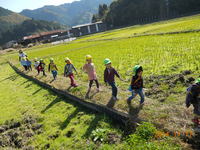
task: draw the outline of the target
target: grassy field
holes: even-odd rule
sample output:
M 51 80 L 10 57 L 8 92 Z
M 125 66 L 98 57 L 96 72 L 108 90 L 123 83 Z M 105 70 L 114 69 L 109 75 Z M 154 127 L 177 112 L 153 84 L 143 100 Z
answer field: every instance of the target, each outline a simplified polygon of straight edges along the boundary
M 132 134 L 132 137 L 125 136 L 123 130 L 104 115 L 94 113 L 87 110 L 69 100 L 57 96 L 51 92 L 42 88 L 34 83 L 23 78 L 14 72 L 10 66 L 3 61 L 0 65 L 0 70 L 6 70 L 2 72 L 0 76 L 0 90 L 4 92 L 0 92 L 0 110 L 1 114 L 0 121 L 0 130 L 1 128 L 0 137 L 0 148 L 11 149 L 15 148 L 20 149 L 33 149 L 31 148 L 40 149 L 67 149 L 71 150 L 78 149 L 82 150 L 89 149 L 93 150 L 94 149 L 108 150 L 115 149 L 123 150 L 131 149 L 131 147 L 135 147 L 138 149 L 180 149 L 180 145 L 182 142 L 176 138 L 162 138 L 158 140 L 154 137 L 146 140 L 140 139 L 142 134 Z M 155 129 L 151 125 L 147 125 L 140 129 L 144 134 L 149 128 L 149 133 L 152 133 L 151 129 Z M 174 144 L 178 142 L 180 144 Z
M 199 26 L 200 20 L 200 15 L 196 15 L 191 17 L 186 17 L 164 21 L 154 23 L 145 25 L 138 25 L 120 29 L 113 30 L 97 34 L 93 35 L 95 36 L 90 36 L 82 38 L 78 41 L 95 40 L 100 40 L 116 38 L 122 38 L 129 37 L 137 35 L 146 34 L 150 34 L 154 33 L 154 34 L 158 33 L 177 32 L 182 31 L 195 30 L 200 29 L 200 24 Z
M 146 33 L 158 33 L 193 30 L 200 29 L 199 20 L 199 15 L 188 17 L 141 26 L 136 26 L 120 29 L 83 37 L 73 42 L 54 46 L 48 45 L 40 47 L 34 47 L 25 51 L 32 60 L 34 57 L 43 58 L 48 65 L 49 62 L 49 58 L 53 57 L 59 69 L 59 77 L 57 81 L 50 83 L 52 78 L 50 74 L 45 78 L 38 76 L 37 78 L 54 86 L 60 89 L 66 90 L 69 85 L 69 81 L 62 76 L 65 63 L 63 58 L 69 57 L 78 70 L 78 76 L 76 76 L 76 80 L 78 81 L 79 87 L 72 90 L 69 92 L 84 99 L 88 84 L 87 77 L 80 69 L 85 64 L 85 55 L 90 54 L 93 56 L 93 62 L 95 63 L 97 72 L 101 86 L 101 92 L 96 95 L 92 90 L 92 95 L 90 99 L 86 99 L 95 103 L 107 104 L 111 95 L 109 87 L 106 87 L 103 82 L 103 72 L 105 67 L 102 62 L 106 58 L 110 58 L 114 67 L 117 69 L 126 82 L 116 81 L 119 88 L 119 102 L 118 100 L 113 108 L 128 113 L 134 117 L 139 117 L 157 125 L 158 128 L 173 131 L 178 131 L 183 132 L 192 130 L 192 125 L 191 121 L 192 117 L 192 108 L 186 110 L 184 103 L 186 87 L 193 83 L 194 79 L 199 76 L 200 45 L 199 47 L 200 33 L 196 32 L 176 34 L 156 35 L 126 38 L 134 35 L 138 35 Z M 132 67 L 137 64 L 144 66 L 144 72 L 146 99 L 145 106 L 140 110 L 138 106 L 138 98 L 133 102 L 131 107 L 127 107 L 126 100 L 130 94 L 127 90 L 132 74 Z M 17 54 L 6 54 L 2 57 L 10 60 L 14 62 L 19 66 L 17 62 Z M 191 70 L 189 75 L 184 74 L 184 70 Z M 29 72 L 28 74 L 32 76 L 36 76 L 36 72 Z M 104 39 L 101 41 L 96 41 L 100 39 Z M 117 38 L 125 38 L 123 39 L 115 39 Z

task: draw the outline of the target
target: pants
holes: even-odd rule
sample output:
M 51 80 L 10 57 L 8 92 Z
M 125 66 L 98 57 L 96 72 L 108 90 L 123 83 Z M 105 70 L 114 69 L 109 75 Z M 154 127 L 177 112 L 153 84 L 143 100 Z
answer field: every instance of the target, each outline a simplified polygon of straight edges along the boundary
M 57 71 L 55 70 L 53 70 L 52 73 L 54 79 L 56 79 L 57 75 Z
M 30 65 L 26 67 L 29 69 L 27 70 L 32 71 L 32 66 Z
M 97 89 L 98 87 L 99 89 L 99 84 L 98 80 L 90 80 L 89 82 L 89 86 L 91 89 L 93 82 L 94 81 L 95 81 Z
M 47 75 L 45 74 L 45 70 L 41 69 L 43 70 L 39 70 L 38 74 L 41 72 L 43 72 L 43 76 Z
M 139 95 L 141 99 L 140 98 L 140 103 L 141 105 L 144 101 L 145 100 L 143 90 L 142 88 L 138 89 L 135 89 L 131 91 L 132 93 L 132 97 L 131 95 L 128 99 L 128 101 L 130 101 L 137 96 L 138 93 Z
M 198 99 L 196 100 L 197 102 L 193 104 L 194 109 L 194 113 L 196 116 L 200 116 L 200 100 Z
M 28 68 L 26 65 L 23 65 L 24 68 L 27 72 Z
M 71 86 L 77 86 L 74 79 L 74 75 L 73 74 L 69 74 L 69 76 L 67 77 L 69 77 L 71 82 Z
M 112 88 L 112 96 L 117 97 L 118 90 L 116 86 L 115 82 L 110 82 L 109 84 Z

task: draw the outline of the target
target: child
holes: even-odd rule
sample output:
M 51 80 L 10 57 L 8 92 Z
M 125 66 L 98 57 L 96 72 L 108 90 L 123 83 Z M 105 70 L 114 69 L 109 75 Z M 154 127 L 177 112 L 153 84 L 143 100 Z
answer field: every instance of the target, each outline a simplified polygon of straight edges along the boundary
M 38 76 L 41 71 L 43 72 L 43 76 L 46 76 L 45 71 L 45 65 L 46 65 L 43 60 L 44 59 L 40 59 L 40 62 L 37 69 L 38 69 Z
M 145 99 L 144 100 L 143 85 L 143 80 L 142 76 L 143 70 L 142 66 L 138 65 L 136 65 L 133 69 L 134 74 L 132 78 L 131 84 L 129 88 L 129 92 L 130 91 L 132 92 L 132 96 L 131 96 L 127 99 L 127 103 L 130 104 L 131 104 L 131 100 L 137 96 L 138 93 L 141 99 L 140 102 L 141 106 L 143 104 Z
M 21 65 L 24 67 L 25 71 L 29 70 L 28 69 L 27 64 L 27 60 L 26 55 L 25 57 L 21 57 L 20 60 Z
M 86 62 L 87 62 L 83 67 L 83 71 L 85 71 L 88 75 L 89 82 L 89 86 L 88 90 L 86 94 L 86 98 L 90 97 L 89 96 L 89 92 L 90 93 L 93 82 L 95 81 L 97 89 L 97 92 L 99 92 L 99 82 L 98 82 L 95 68 L 94 64 L 92 62 L 92 57 L 91 55 L 87 55 L 86 58 Z
M 66 66 L 65 64 L 64 71 L 64 77 L 69 77 L 71 82 L 71 86 L 73 87 L 77 87 L 77 83 L 76 85 L 74 78 L 73 69 L 77 74 L 77 71 L 73 64 L 72 64 L 70 59 L 69 58 L 65 58 Z
M 107 82 L 112 88 L 112 98 L 113 100 L 117 100 L 117 94 L 118 90 L 115 83 L 115 76 L 116 76 L 122 81 L 123 81 L 117 71 L 111 66 L 111 63 L 110 58 L 109 60 L 108 58 L 104 60 L 104 65 L 105 63 L 106 69 L 104 71 L 104 81 L 106 84 L 107 86 Z
M 26 53 L 25 53 L 21 50 L 19 50 L 19 61 L 21 61 L 23 57 L 27 57 Z
M 194 109 L 193 114 L 194 112 L 194 119 L 192 120 L 195 124 L 196 125 L 199 127 L 200 127 L 200 78 L 198 78 L 195 83 L 196 84 L 191 85 L 187 90 L 186 103 L 186 107 L 189 108 L 191 104 L 193 105 Z
M 41 62 L 37 60 L 39 59 L 35 58 L 34 61 L 34 67 L 37 71 L 39 75 L 39 71 L 38 67 L 40 63 Z
M 51 70 L 54 80 L 56 80 L 57 74 L 58 69 L 57 68 L 56 64 L 54 64 L 54 59 L 52 58 L 50 58 L 50 62 L 48 68 L 49 73 Z
M 32 71 L 32 65 L 31 67 L 32 63 L 27 57 L 27 62 L 26 60 L 27 66 L 27 70 Z

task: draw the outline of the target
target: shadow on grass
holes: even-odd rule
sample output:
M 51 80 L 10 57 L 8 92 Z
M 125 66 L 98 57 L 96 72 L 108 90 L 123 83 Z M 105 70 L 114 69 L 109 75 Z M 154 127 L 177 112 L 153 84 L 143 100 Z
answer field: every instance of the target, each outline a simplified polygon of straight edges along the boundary
M 95 115 L 95 117 L 90 123 L 90 125 L 87 130 L 83 136 L 83 138 L 87 138 L 91 135 L 92 131 L 93 131 L 97 128 L 99 121 L 101 121 L 103 119 L 102 115 L 97 115 L 99 114 Z
M 79 107 L 78 109 L 77 107 L 76 110 L 68 116 L 66 120 L 60 125 L 60 129 L 63 130 L 68 126 L 70 122 L 80 111 Z
M 43 89 L 41 88 L 40 88 L 33 93 L 31 94 L 34 95 L 41 91 Z
M 27 88 L 28 88 L 32 86 L 34 84 L 32 82 L 30 83 L 29 84 L 24 87 Z
M 90 97 L 91 100 L 95 95 L 96 95 L 100 92 L 98 92 L 97 91 L 93 93 Z
M 143 107 L 143 105 L 136 106 L 132 106 L 130 103 L 128 106 L 129 110 L 128 115 L 129 113 L 129 119 L 127 123 L 126 122 L 126 126 L 124 130 L 123 136 L 126 136 L 133 133 L 138 125 L 138 123 L 140 123 L 143 121 L 139 118 L 139 114 Z
M 129 109 L 128 115 L 129 114 L 131 118 L 136 118 L 134 119 L 138 118 L 139 112 L 142 110 L 143 106 L 144 105 L 135 106 L 137 107 L 130 105 L 132 104 L 128 105 Z
M 63 100 L 59 97 L 58 97 L 52 101 L 49 105 L 47 105 L 45 109 L 40 112 L 43 113 L 44 113 L 54 105 L 59 102 Z
M 12 73 L 14 74 L 10 74 L 12 75 L 2 80 L 0 80 L 0 82 L 2 82 L 8 80 L 14 81 L 20 76 L 18 74 Z
M 114 100 L 111 98 L 107 104 L 106 106 L 110 108 L 113 108 L 116 103 L 116 100 Z
M 31 81 L 27 80 L 23 82 L 19 85 L 22 85 L 27 83 Z

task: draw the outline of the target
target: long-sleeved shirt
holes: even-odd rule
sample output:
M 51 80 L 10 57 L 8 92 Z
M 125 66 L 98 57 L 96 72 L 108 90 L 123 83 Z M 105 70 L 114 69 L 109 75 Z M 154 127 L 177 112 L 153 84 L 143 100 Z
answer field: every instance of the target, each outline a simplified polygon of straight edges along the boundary
M 104 72 L 104 82 L 106 82 L 110 83 L 115 82 L 115 74 L 119 79 L 120 77 L 120 76 L 117 71 L 113 68 L 112 67 L 110 68 L 106 68 Z
M 38 65 L 38 67 L 40 70 L 44 70 L 45 69 L 45 65 L 47 64 L 43 63 L 39 62 L 41 63 Z
M 200 85 L 198 84 L 194 84 L 190 86 L 187 90 L 186 102 L 186 106 L 188 106 L 189 108 L 190 104 L 196 104 L 197 102 L 198 97 L 200 100 Z
M 23 57 L 27 57 L 27 54 L 23 52 L 21 53 L 19 53 L 19 61 L 21 61 Z
M 66 76 L 70 76 L 68 75 L 73 74 L 73 70 L 76 71 L 76 69 L 73 64 L 66 64 L 64 70 L 64 75 Z
M 49 71 L 57 71 L 58 70 L 56 65 L 53 63 L 49 63 L 48 70 Z
M 93 63 L 88 63 L 84 65 L 83 68 L 84 71 L 87 72 L 88 76 L 88 79 L 91 80 L 96 80 L 97 78 L 95 67 Z
M 134 76 L 133 75 L 131 82 L 131 89 L 138 89 L 143 88 L 143 78 L 142 77 Z
M 40 62 L 39 61 L 35 61 L 34 64 L 35 69 L 37 69 L 38 65 L 39 67 Z
M 195 84 L 191 86 L 187 89 L 186 104 L 187 108 L 188 107 L 192 104 L 193 104 L 194 110 L 194 114 L 200 115 L 200 84 Z

